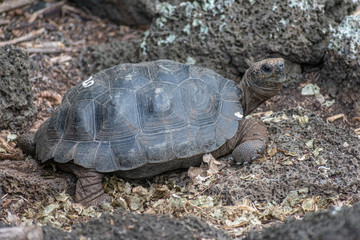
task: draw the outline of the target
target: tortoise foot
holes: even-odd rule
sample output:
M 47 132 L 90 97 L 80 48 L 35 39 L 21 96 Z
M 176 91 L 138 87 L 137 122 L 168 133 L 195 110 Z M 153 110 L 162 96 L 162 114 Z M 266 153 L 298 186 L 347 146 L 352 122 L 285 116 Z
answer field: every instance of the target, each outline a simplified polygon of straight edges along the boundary
M 261 122 L 257 120 L 249 119 L 243 119 L 240 125 L 239 133 L 242 138 L 240 143 L 234 150 L 232 154 L 235 161 L 238 166 L 245 163 L 250 163 L 259 157 L 261 153 L 265 150 L 268 138 L 267 131 L 265 125 Z
M 232 154 L 235 161 L 237 165 L 246 164 L 246 163 L 250 163 L 258 158 L 260 154 L 264 151 L 265 147 L 265 142 L 261 140 L 250 140 L 252 141 L 247 141 L 242 143 L 236 147 Z

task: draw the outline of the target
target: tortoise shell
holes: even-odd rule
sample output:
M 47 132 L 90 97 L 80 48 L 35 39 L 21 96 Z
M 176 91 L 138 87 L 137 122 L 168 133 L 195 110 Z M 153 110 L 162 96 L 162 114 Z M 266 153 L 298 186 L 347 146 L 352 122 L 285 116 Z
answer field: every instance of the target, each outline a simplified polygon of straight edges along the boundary
M 76 164 L 102 172 L 126 171 L 149 165 L 160 165 L 180 159 L 187 159 L 216 150 L 236 134 L 243 112 L 240 102 L 241 94 L 235 83 L 206 68 L 191 66 L 168 60 L 157 61 L 135 64 L 121 64 L 95 74 L 85 81 L 72 88 L 65 94 L 61 104 L 52 115 L 39 129 L 35 136 L 36 152 L 37 158 L 43 162 L 53 158 L 55 162 L 64 163 L 73 160 Z

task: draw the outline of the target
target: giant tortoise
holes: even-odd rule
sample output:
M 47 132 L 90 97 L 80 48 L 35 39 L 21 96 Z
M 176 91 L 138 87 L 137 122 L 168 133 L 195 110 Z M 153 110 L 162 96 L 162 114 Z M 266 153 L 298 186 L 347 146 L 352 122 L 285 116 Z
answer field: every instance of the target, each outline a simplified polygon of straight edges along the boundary
M 77 202 L 87 205 L 92 205 L 103 199 L 105 195 L 102 186 L 102 174 L 112 172 L 124 178 L 145 178 L 175 169 L 199 165 L 203 154 L 210 153 L 216 158 L 231 153 L 237 163 L 251 162 L 264 150 L 267 140 L 267 132 L 265 126 L 258 121 L 243 118 L 261 103 L 278 93 L 285 80 L 284 69 L 284 60 L 280 58 L 262 60 L 254 64 L 247 70 L 239 84 L 223 77 L 209 69 L 184 64 L 168 60 L 161 60 L 136 64 L 121 64 L 95 74 L 83 82 L 72 88 L 64 95 L 61 105 L 55 110 L 51 117 L 42 124 L 35 135 L 18 136 L 18 144 L 25 153 L 33 155 L 42 162 L 53 160 L 59 167 L 76 175 L 78 179 L 75 198 Z

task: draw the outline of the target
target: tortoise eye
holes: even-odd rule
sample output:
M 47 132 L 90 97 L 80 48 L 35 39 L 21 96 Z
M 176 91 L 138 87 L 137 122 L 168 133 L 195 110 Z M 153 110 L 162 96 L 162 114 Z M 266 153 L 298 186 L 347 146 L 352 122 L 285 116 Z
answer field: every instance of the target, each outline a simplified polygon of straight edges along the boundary
M 272 70 L 271 66 L 270 66 L 266 64 L 262 66 L 261 69 L 264 73 L 268 74 L 272 72 Z

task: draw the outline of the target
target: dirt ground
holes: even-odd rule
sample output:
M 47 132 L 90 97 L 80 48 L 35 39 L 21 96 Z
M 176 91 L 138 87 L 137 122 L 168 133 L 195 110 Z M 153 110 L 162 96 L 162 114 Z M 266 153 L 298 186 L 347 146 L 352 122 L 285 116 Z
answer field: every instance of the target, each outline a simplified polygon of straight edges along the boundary
M 359 213 L 360 205 L 356 204 L 350 208 L 346 207 L 342 208 L 332 207 L 326 212 L 309 214 L 301 220 L 291 219 L 287 220 L 285 224 L 278 224 L 266 229 L 260 233 L 258 232 L 252 232 L 243 240 L 256 240 L 265 239 L 269 240 L 282 239 L 294 240 L 298 239 L 325 240 L 331 239 L 332 240 L 340 240 L 345 239 L 350 240 L 354 240 L 358 239 L 360 234 L 358 226 L 360 223 Z
M 302 96 L 301 91 L 306 84 L 314 82 L 318 75 L 319 67 L 303 67 L 304 72 L 301 78 L 285 86 L 279 95 L 268 101 L 257 109 L 253 116 L 262 119 L 269 128 L 270 141 L 266 152 L 262 158 L 253 164 L 239 167 L 234 165 L 229 157 L 221 160 L 227 166 L 215 167 L 216 173 L 207 173 L 207 180 L 197 182 L 188 176 L 186 171 L 180 170 L 141 181 L 126 181 L 109 175 L 104 181 L 105 190 L 112 198 L 112 204 L 86 209 L 73 203 L 75 176 L 56 170 L 53 165 L 41 166 L 32 158 L 24 156 L 14 148 L 15 144 L 5 141 L 11 132 L 2 131 L 0 135 L 1 147 L 9 150 L 9 155 L 1 154 L 0 175 L 3 190 L 0 222 L 18 225 L 33 223 L 50 226 L 68 231 L 74 224 L 78 223 L 75 232 L 90 219 L 99 217 L 101 213 L 112 213 L 119 210 L 128 210 L 135 213 L 168 214 L 176 217 L 194 215 L 236 237 L 245 236 L 250 229 L 262 229 L 276 222 L 284 222 L 287 217 L 301 218 L 306 212 L 317 212 L 333 206 L 352 205 L 359 201 L 360 161 L 359 145 L 360 141 L 360 115 L 350 107 L 336 102 L 329 107 L 322 105 L 315 96 Z M 37 12 L 42 3 L 38 3 L 7 11 L 0 21 L 0 42 L 11 41 L 17 46 L 27 48 L 31 65 L 30 78 L 33 88 L 35 103 L 38 109 L 38 115 L 32 129 L 37 129 L 43 121 L 47 119 L 56 107 L 60 104 L 63 94 L 70 88 L 88 78 L 88 73 L 82 71 L 76 60 L 79 53 L 84 47 L 119 40 L 128 41 L 139 36 L 144 29 L 134 29 L 124 26 L 118 26 L 108 21 L 90 15 L 66 3 L 61 3 L 56 7 L 42 13 Z M 108 231 L 104 225 L 94 224 L 101 231 Z M 27 39 L 18 42 L 14 41 L 25 35 Z
M 212 227 L 195 217 L 174 218 L 166 215 L 155 215 L 147 214 L 141 215 L 122 211 L 110 214 L 106 213 L 99 218 L 95 218 L 85 223 L 79 223 L 72 227 L 71 233 L 63 231 L 55 227 L 45 226 L 41 231 L 41 227 L 33 227 L 26 229 L 28 233 L 40 235 L 46 240 L 69 239 L 67 240 L 84 239 L 118 239 L 131 240 L 142 239 L 146 240 L 159 239 L 177 240 L 206 239 L 217 239 L 221 240 L 230 238 L 229 234 L 213 227 Z M 3 230 L 10 226 L 0 223 L 0 228 Z M 2 237 L 0 232 L 0 238 Z

